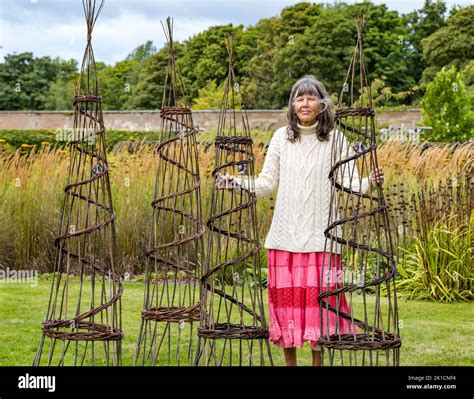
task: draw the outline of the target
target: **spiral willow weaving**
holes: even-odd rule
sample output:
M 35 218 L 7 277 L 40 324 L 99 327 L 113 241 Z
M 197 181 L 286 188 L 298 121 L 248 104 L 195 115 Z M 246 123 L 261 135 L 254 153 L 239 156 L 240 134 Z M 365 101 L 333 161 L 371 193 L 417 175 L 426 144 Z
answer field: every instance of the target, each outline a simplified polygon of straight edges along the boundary
M 157 148 L 158 164 L 154 199 L 152 203 L 153 211 L 150 241 L 150 245 L 146 254 L 147 260 L 145 275 L 146 286 L 141 328 L 136 352 L 135 363 L 142 365 L 190 365 L 194 364 L 195 346 L 195 333 L 194 324 L 200 320 L 200 277 L 203 254 L 203 237 L 204 229 L 201 213 L 201 205 L 200 180 L 196 134 L 186 91 L 183 80 L 176 65 L 172 21 L 169 17 L 164 28 L 168 43 L 168 59 L 161 112 L 161 133 L 160 142 Z
M 259 246 L 256 224 L 256 198 L 252 190 L 240 186 L 227 189 L 213 188 L 210 211 L 211 215 L 206 224 L 210 230 L 204 271 L 202 278 L 202 307 L 200 325 L 198 332 L 199 341 L 196 365 L 214 366 L 229 365 L 248 366 L 272 364 L 268 339 L 269 333 L 264 314 L 262 288 L 264 283 L 261 274 L 259 262 Z M 229 56 L 228 71 L 220 113 L 217 134 L 215 141 L 215 167 L 211 173 L 216 179 L 219 174 L 246 175 L 253 186 L 254 159 L 247 115 L 241 108 L 240 89 L 235 77 L 234 64 L 235 35 L 226 36 L 226 45 Z
M 357 41 L 339 99 L 336 114 L 335 136 L 332 147 L 332 165 L 329 177 L 331 184 L 331 207 L 326 234 L 326 251 L 330 254 L 339 254 L 341 263 L 336 264 L 332 255 L 329 260 L 331 273 L 322 273 L 320 282 L 323 289 L 319 296 L 320 306 L 321 336 L 318 342 L 323 349 L 323 365 L 399 365 L 400 334 L 395 284 L 397 268 L 393 253 L 387 206 L 380 185 L 374 185 L 366 176 L 378 167 L 377 163 L 374 113 L 363 47 L 363 32 L 366 20 L 362 15 L 357 21 Z M 341 329 L 341 317 L 356 327 L 349 332 Z M 347 294 L 350 313 L 340 311 Z M 334 329 L 330 329 L 330 320 L 336 323 Z M 364 190 L 364 179 L 368 189 Z
M 74 118 L 73 133 L 70 137 L 70 164 L 68 182 L 65 191 L 61 217 L 60 234 L 54 242 L 57 250 L 48 309 L 42 328 L 42 339 L 33 365 L 121 365 L 121 341 L 123 337 L 121 326 L 121 299 L 123 288 L 115 263 L 117 250 L 114 223 L 115 214 L 113 210 L 109 179 L 109 167 L 106 156 L 105 134 L 95 61 L 91 43 L 91 34 L 104 2 L 97 7 L 95 1 L 82 0 L 87 24 L 87 43 L 74 98 Z

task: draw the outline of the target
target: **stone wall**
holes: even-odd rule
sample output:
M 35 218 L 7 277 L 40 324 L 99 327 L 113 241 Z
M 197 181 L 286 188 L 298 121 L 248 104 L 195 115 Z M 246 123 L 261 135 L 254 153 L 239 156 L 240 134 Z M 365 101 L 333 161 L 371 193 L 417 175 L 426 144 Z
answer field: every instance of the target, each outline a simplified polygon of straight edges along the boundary
M 0 111 L 0 129 L 53 129 L 65 127 L 71 128 L 73 121 L 73 113 L 68 111 Z M 104 119 L 106 128 L 120 130 L 160 130 L 160 120 L 159 111 L 104 111 Z M 286 124 L 286 113 L 281 110 L 247 110 L 249 124 L 252 129 L 269 130 L 274 130 Z M 415 123 L 421 123 L 420 111 L 415 109 L 408 111 L 402 111 L 378 113 L 376 117 L 379 122 L 391 125 L 401 125 L 410 126 Z M 206 131 L 217 127 L 219 111 L 193 111 L 194 125 Z

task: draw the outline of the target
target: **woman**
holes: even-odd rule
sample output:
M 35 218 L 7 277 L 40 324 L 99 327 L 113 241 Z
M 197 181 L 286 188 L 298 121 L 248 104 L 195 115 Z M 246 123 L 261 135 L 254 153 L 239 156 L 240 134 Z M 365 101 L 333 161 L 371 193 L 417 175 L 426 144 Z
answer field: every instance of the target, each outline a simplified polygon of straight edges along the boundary
M 254 192 L 258 196 L 269 196 L 278 189 L 272 224 L 264 245 L 268 252 L 268 286 L 270 329 L 270 341 L 283 348 L 287 366 L 297 366 L 296 348 L 301 348 L 306 340 L 311 342 L 313 367 L 321 365 L 321 353 L 317 341 L 320 335 L 320 323 L 318 297 L 320 291 L 318 282 L 323 268 L 336 264 L 336 268 L 330 271 L 331 277 L 341 264 L 340 254 L 334 252 L 330 263 L 327 255 L 324 259 L 325 241 L 324 231 L 327 225 L 330 208 L 331 185 L 328 176 L 332 163 L 333 140 L 337 140 L 336 145 L 341 145 L 342 154 L 350 155 L 348 143 L 342 133 L 336 130 L 331 101 L 323 84 L 310 74 L 296 81 L 291 91 L 288 109 L 288 125 L 277 130 L 271 139 L 262 171 L 251 185 L 250 180 L 219 174 L 215 183 L 215 188 L 242 186 Z M 367 194 L 372 184 L 383 184 L 384 176 L 381 168 L 372 171 L 369 178 L 360 179 L 355 162 L 351 162 L 340 168 L 342 176 L 336 178 L 346 187 Z M 339 332 L 344 333 L 358 333 L 358 327 L 339 317 Z M 350 313 L 346 299 L 341 295 L 340 311 Z M 328 320 L 330 333 L 335 331 L 336 315 Z

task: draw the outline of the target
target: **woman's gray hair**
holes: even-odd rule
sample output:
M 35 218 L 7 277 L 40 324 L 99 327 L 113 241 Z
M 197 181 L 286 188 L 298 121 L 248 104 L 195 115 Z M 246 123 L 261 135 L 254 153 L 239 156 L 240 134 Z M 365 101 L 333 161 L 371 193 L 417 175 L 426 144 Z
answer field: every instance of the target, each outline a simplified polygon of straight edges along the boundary
M 320 102 L 323 106 L 323 108 L 318 114 L 316 118 L 319 123 L 316 128 L 316 135 L 320 141 L 324 141 L 329 140 L 329 134 L 334 127 L 334 115 L 332 111 L 332 102 L 323 84 L 312 75 L 305 75 L 294 84 L 291 91 L 288 108 L 288 120 L 289 124 L 287 129 L 289 141 L 294 142 L 301 136 L 297 125 L 299 121 L 296 114 L 294 106 L 294 101 L 296 97 L 304 95 L 312 95 L 319 99 Z

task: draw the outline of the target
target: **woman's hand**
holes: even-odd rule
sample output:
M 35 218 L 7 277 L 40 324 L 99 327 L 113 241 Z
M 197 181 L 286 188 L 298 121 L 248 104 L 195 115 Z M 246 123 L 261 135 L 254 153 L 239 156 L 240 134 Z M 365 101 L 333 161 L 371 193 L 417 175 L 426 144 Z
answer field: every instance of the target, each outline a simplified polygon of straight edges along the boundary
M 384 175 L 381 167 L 376 168 L 378 169 L 373 168 L 369 178 L 370 178 L 371 183 L 375 185 L 380 185 L 380 186 L 384 183 L 385 177 Z
M 219 189 L 231 189 L 235 187 L 235 185 L 234 176 L 230 175 L 227 173 L 224 175 L 220 173 L 218 173 L 218 175 L 215 180 L 214 187 L 214 188 Z

